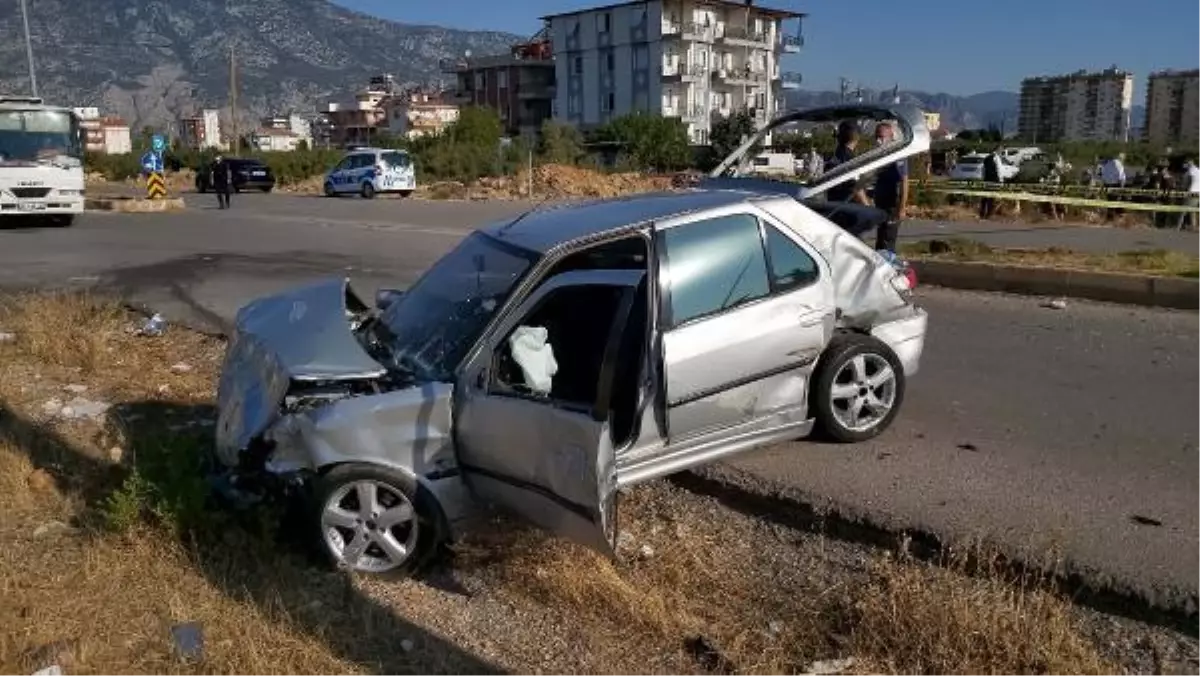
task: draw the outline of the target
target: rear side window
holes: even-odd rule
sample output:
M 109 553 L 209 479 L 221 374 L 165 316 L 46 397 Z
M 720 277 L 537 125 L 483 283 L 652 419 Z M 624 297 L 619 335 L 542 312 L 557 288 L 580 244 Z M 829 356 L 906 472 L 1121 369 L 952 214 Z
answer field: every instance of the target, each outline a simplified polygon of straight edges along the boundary
M 403 168 L 410 165 L 411 161 L 407 153 L 397 152 L 386 152 L 381 155 L 383 162 L 389 166 Z
M 670 287 L 670 305 L 672 324 L 677 325 L 695 318 L 724 311 L 746 302 L 767 296 L 770 292 L 766 261 L 757 219 L 751 215 L 739 214 L 683 225 L 663 231 L 663 240 L 667 261 L 667 275 Z
M 810 285 L 818 280 L 819 269 L 814 259 L 791 239 L 772 226 L 764 223 L 765 239 L 772 288 L 775 293 L 784 293 Z

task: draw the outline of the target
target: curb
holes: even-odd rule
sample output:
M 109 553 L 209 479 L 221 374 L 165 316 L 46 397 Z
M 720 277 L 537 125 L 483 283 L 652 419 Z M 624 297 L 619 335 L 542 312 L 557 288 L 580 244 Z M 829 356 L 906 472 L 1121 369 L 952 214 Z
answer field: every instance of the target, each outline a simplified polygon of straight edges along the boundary
M 173 198 L 154 200 L 140 198 L 120 197 L 112 198 L 85 198 L 85 211 L 106 211 L 124 213 L 153 213 L 182 210 L 186 208 L 186 204 L 182 198 Z
M 919 283 L 958 289 L 1003 292 L 1029 295 L 1062 296 L 1109 302 L 1189 310 L 1200 309 L 1200 283 L 1193 279 L 1038 267 L 1001 265 L 989 263 L 927 260 L 914 259 L 909 262 L 916 269 Z

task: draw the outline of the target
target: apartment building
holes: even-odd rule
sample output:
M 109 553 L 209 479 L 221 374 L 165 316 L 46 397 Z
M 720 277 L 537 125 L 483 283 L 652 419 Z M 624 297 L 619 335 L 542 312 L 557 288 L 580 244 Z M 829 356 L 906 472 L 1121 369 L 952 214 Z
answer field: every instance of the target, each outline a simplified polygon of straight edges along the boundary
M 1200 140 L 1200 109 L 1197 102 L 1200 97 L 1200 69 L 1185 71 L 1163 71 L 1154 73 L 1149 76 L 1146 98 L 1146 115 L 1144 138 L 1151 143 L 1184 145 L 1195 151 Z
M 103 116 L 97 107 L 81 107 L 72 109 L 80 121 L 80 128 L 83 138 L 85 151 L 106 154 L 124 154 L 132 151 L 132 143 L 130 127 L 123 119 L 113 116 Z
M 456 86 L 454 102 L 462 106 L 476 106 L 490 108 L 498 113 L 508 135 L 536 135 L 544 122 L 551 117 L 555 88 L 555 63 L 549 38 L 544 29 L 528 41 L 514 45 L 508 54 L 473 56 L 443 62 L 442 71 L 456 75 Z
M 412 139 L 424 136 L 441 134 L 447 127 L 459 118 L 459 106 L 440 92 L 415 91 L 389 100 L 386 105 L 389 133 L 393 136 Z
M 681 118 L 693 144 L 707 144 L 713 121 L 741 110 L 749 111 L 761 126 L 782 108 L 785 83 L 779 64 L 781 54 L 798 52 L 803 43 L 797 23 L 796 35 L 785 35 L 784 21 L 801 20 L 803 14 L 755 5 L 749 0 L 638 0 L 543 17 L 552 36 L 556 75 L 555 118 L 584 129 L 601 125 L 616 117 L 638 111 Z
M 1101 72 L 1090 73 L 1083 71 L 1061 76 L 1026 78 L 1021 84 L 1018 132 L 1021 137 L 1032 142 L 1044 142 L 1096 140 L 1129 141 L 1133 88 L 1133 75 L 1114 66 Z
M 181 125 L 180 130 L 183 143 L 192 149 L 219 148 L 224 146 L 221 140 L 220 131 L 220 111 L 213 109 L 204 109 L 199 116 L 185 118 L 180 121 Z

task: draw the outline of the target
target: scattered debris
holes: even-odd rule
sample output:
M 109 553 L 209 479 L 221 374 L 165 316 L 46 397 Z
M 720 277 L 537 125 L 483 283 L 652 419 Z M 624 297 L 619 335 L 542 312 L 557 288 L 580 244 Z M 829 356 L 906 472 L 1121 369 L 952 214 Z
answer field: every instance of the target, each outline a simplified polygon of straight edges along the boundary
M 784 629 L 784 623 L 778 620 L 771 620 L 768 624 L 768 632 L 772 637 L 776 637 L 782 633 Z
M 137 335 L 151 337 L 161 336 L 166 330 L 166 321 L 160 313 L 155 313 L 144 322 Z
M 815 661 L 810 664 L 808 669 L 803 673 L 824 676 L 842 673 L 854 667 L 857 662 L 856 658 L 850 657 Z
M 1059 310 L 1067 309 L 1067 302 L 1065 298 L 1058 298 L 1045 301 L 1040 305 L 1043 307 Z
M 124 455 L 124 450 L 121 446 L 117 445 L 108 449 L 107 453 L 109 460 L 115 464 L 119 464 L 122 462 Z
M 73 530 L 69 525 L 60 521 L 50 521 L 37 527 L 33 532 L 33 536 L 36 538 L 58 533 L 66 533 Z
M 192 371 L 193 367 L 189 364 L 185 362 L 178 362 L 170 367 L 171 372 L 179 374 L 186 373 Z
M 79 384 L 69 384 L 64 386 L 62 390 L 76 394 L 82 394 L 88 390 L 88 386 Z
M 203 630 L 200 624 L 196 622 L 189 622 L 174 625 L 170 628 L 174 647 L 177 654 L 184 659 L 199 659 L 203 656 L 204 644 Z
M 74 665 L 79 647 L 79 642 L 75 639 L 63 639 L 44 644 L 30 651 L 26 656 L 27 662 L 33 664 L 47 664 L 51 665 L 33 673 L 38 674 L 63 674 L 63 668 L 69 669 Z
M 165 384 L 161 384 L 157 389 L 158 394 L 167 394 L 171 391 L 169 385 Z
M 731 661 L 723 655 L 719 649 L 706 637 L 702 635 L 698 635 L 685 640 L 685 647 L 705 670 L 721 673 L 729 674 L 737 671 Z
M 1163 525 L 1162 521 L 1153 518 L 1135 514 L 1130 516 L 1131 521 L 1139 525 L 1143 525 L 1159 527 Z
M 400 643 L 401 649 L 405 652 L 411 652 L 415 646 L 413 641 L 409 639 L 402 639 Z
M 979 448 L 975 444 L 971 443 L 961 443 L 957 445 L 957 449 L 974 452 L 978 452 Z
M 111 406 L 109 403 L 76 397 L 64 403 L 60 399 L 54 398 L 43 404 L 42 410 L 46 415 L 68 419 L 83 419 L 100 420 Z
M 43 413 L 50 416 L 58 415 L 61 411 L 63 404 L 62 400 L 57 398 L 52 398 L 43 404 L 42 409 Z
M 16 341 L 15 340 L 16 337 L 14 333 L 5 331 L 0 331 L 0 343 L 4 343 Z
M 639 559 L 646 560 L 652 558 L 655 554 L 655 550 L 648 544 L 643 544 L 639 550 Z
M 62 676 L 64 673 L 57 663 L 48 667 L 39 670 L 33 673 L 33 676 Z

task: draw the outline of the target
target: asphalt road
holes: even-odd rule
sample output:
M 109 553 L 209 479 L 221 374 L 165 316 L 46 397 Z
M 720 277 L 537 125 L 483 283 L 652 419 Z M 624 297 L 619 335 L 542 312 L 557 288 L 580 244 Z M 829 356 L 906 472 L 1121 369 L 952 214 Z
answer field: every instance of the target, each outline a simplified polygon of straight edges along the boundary
M 1197 314 L 1073 301 L 1063 311 L 1041 307 L 1037 299 L 926 288 L 919 294 L 932 319 L 921 373 L 912 380 L 902 414 L 889 432 L 873 442 L 850 447 L 797 442 L 737 458 L 733 466 L 785 486 L 808 498 L 896 527 L 915 527 L 950 536 L 985 535 L 1012 548 L 1037 552 L 1058 549 L 1081 567 L 1165 603 L 1196 596 L 1198 515 L 1197 396 Z M 0 286 L 108 285 L 169 316 L 216 327 L 249 298 L 319 276 L 347 274 L 366 295 L 383 286 L 404 286 L 474 226 L 521 212 L 526 206 L 514 203 L 429 202 L 236 195 L 234 211 L 222 212 L 201 196 L 191 196 L 192 211 L 158 215 L 88 214 L 72 229 L 8 229 L 0 232 Z M 1065 246 L 1090 252 L 1162 247 L 1196 251 L 1195 234 L 1007 224 L 907 223 L 907 237 L 960 234 L 1007 246 Z

